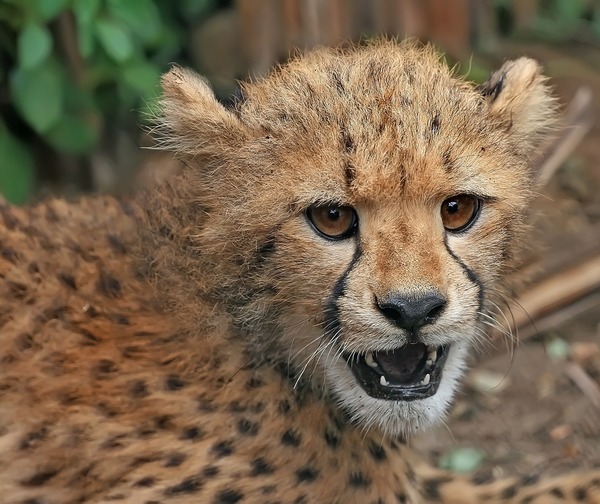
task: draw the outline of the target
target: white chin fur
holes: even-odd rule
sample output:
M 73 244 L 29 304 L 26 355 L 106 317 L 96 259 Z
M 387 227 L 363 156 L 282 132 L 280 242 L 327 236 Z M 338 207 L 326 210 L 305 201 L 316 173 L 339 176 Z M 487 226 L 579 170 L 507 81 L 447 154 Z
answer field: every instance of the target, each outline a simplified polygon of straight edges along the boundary
M 328 388 L 344 410 L 348 412 L 353 422 L 362 426 L 366 429 L 376 428 L 391 436 L 405 436 L 430 427 L 443 420 L 457 388 L 465 366 L 465 361 L 468 349 L 468 341 L 454 342 L 450 347 L 447 359 L 442 374 L 441 382 L 437 393 L 429 398 L 412 401 L 393 401 L 374 398 L 368 395 L 357 382 L 343 358 L 339 359 L 331 365 L 327 366 L 325 373 Z

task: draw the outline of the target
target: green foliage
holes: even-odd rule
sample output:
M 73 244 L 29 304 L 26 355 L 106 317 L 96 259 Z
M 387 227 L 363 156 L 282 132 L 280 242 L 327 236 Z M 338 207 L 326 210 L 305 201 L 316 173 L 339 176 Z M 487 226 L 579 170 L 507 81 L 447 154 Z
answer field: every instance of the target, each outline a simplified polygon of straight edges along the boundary
M 32 155 L 23 144 L 16 139 L 8 130 L 4 124 L 0 122 L 0 158 L 2 161 L 0 164 L 0 194 L 13 203 L 20 204 L 25 202 L 33 186 L 34 176 L 34 164 Z
M 0 0 L 0 61 L 8 62 L 8 68 L 0 68 L 0 86 L 7 86 L 10 103 L 6 122 L 0 125 L 0 194 L 15 202 L 25 201 L 34 183 L 34 156 L 28 152 L 27 143 L 44 144 L 53 151 L 67 155 L 88 156 L 99 148 L 99 142 L 105 132 L 143 121 L 151 102 L 158 94 L 159 77 L 171 61 L 182 59 L 180 53 L 186 30 L 185 22 L 191 22 L 214 8 L 214 0 Z
M 594 1 L 586 0 L 539 0 L 537 6 L 537 12 L 529 33 L 535 37 L 557 42 L 586 39 L 597 42 L 600 38 L 600 4 Z M 513 12 L 519 0 L 493 0 L 496 8 L 505 12 Z

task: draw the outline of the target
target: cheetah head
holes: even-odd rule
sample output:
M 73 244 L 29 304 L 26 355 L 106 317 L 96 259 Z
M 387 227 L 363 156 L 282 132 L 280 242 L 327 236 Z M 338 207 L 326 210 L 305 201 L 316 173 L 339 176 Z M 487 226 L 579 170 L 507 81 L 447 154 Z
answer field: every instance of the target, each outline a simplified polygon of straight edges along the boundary
M 284 364 L 293 386 L 311 386 L 344 409 L 357 424 L 398 435 L 441 420 L 457 386 L 469 346 L 485 337 L 502 277 L 511 265 L 523 227 L 524 212 L 531 197 L 530 159 L 553 123 L 556 108 L 537 63 L 526 58 L 507 62 L 480 88 L 456 78 L 432 49 L 408 43 L 381 42 L 343 52 L 325 49 L 308 54 L 279 69 L 266 78 L 244 86 L 242 99 L 230 110 L 219 104 L 205 82 L 189 71 L 174 68 L 163 79 L 162 119 L 156 131 L 164 148 L 175 151 L 188 167 L 162 192 L 150 218 L 156 241 L 154 263 L 173 305 L 194 328 L 206 315 L 206 305 L 224 307 L 231 322 L 231 338 L 238 338 L 259 361 Z

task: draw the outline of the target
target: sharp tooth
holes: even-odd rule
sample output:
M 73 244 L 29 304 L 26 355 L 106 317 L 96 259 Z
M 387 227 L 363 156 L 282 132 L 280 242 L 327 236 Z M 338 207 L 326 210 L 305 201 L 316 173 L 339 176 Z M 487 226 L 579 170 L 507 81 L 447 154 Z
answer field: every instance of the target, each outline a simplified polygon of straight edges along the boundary
M 420 384 L 427 385 L 430 383 L 430 373 L 426 374 L 424 379 L 420 382 L 422 383 Z
M 437 360 L 437 349 L 433 348 L 428 352 L 427 359 L 428 363 L 430 360 L 432 364 L 436 362 Z
M 368 366 L 375 368 L 377 367 L 377 363 L 374 361 L 372 352 L 367 352 L 365 355 L 365 360 Z
M 382 386 L 386 386 L 390 384 L 389 383 L 386 379 L 385 376 L 382 375 L 380 378 L 380 383 Z

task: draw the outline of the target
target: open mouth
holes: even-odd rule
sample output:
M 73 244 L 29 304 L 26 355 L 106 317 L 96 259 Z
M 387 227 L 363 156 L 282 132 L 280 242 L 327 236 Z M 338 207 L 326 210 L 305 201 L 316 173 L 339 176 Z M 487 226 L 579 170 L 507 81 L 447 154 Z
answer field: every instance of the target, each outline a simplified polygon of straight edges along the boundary
M 421 343 L 405 345 L 390 351 L 369 352 L 346 357 L 347 362 L 357 381 L 370 396 L 381 399 L 401 401 L 409 401 L 427 398 L 435 394 L 440 386 L 442 370 L 448 354 L 449 346 L 431 347 Z

